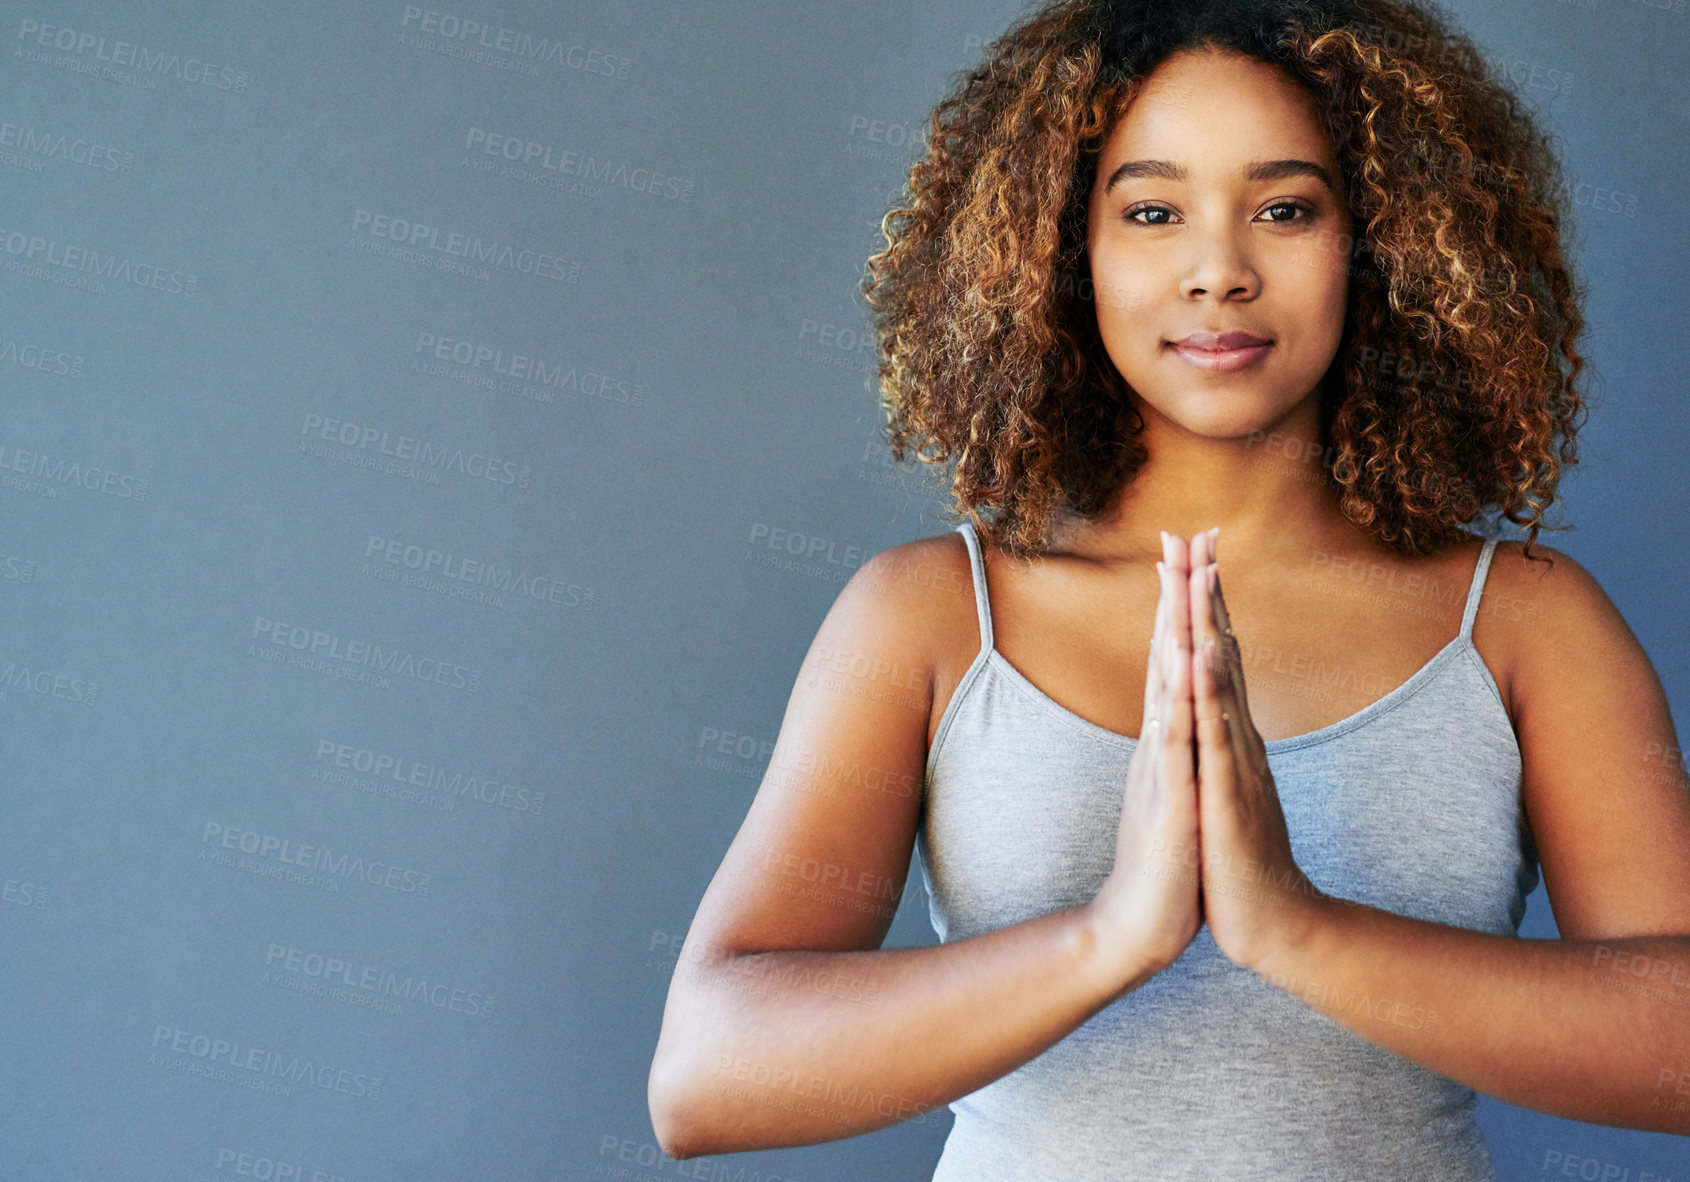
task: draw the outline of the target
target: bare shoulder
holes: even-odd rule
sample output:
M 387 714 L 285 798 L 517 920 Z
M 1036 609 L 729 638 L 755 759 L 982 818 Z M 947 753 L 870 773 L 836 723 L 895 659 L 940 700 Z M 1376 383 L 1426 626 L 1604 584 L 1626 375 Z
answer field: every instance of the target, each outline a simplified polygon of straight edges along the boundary
M 836 647 L 847 640 L 856 653 L 856 671 L 862 674 L 861 656 L 872 649 L 876 661 L 896 667 L 880 671 L 910 688 L 920 684 L 930 704 L 935 683 L 943 685 L 954 670 L 960 654 L 964 666 L 971 660 L 979 638 L 970 557 L 962 535 L 955 531 L 900 543 L 874 554 L 853 573 L 823 624 L 810 659 L 824 663 L 832 659 L 838 672 L 850 671 L 853 655 Z
M 900 677 L 908 682 L 917 677 L 930 675 L 947 633 L 956 631 L 959 604 L 965 599 L 972 604 L 972 579 L 965 541 L 954 532 L 896 544 L 876 553 L 859 565 L 840 591 L 820 629 L 811 660 L 844 654 L 835 648 L 843 642 L 854 649 L 874 648 L 881 659 L 896 654 Z
M 1513 539 L 1498 540 L 1494 550 L 1486 594 L 1494 586 L 1502 586 L 1512 593 L 1528 594 L 1538 592 L 1557 597 L 1579 597 L 1592 604 L 1597 597 L 1607 603 L 1607 598 L 1594 575 L 1574 558 L 1561 550 L 1540 540 L 1533 543 L 1531 557 L 1527 558 L 1524 541 Z
M 958 531 L 949 532 L 897 544 L 873 556 L 860 567 L 853 581 L 860 577 L 866 585 L 900 597 L 902 605 L 918 612 L 936 607 L 942 612 L 953 596 L 972 596 L 972 577 L 966 543 Z
M 979 639 L 971 565 L 966 543 L 959 532 L 952 530 L 943 534 L 916 539 L 887 548 L 866 562 L 852 578 L 856 595 L 865 604 L 871 603 L 881 626 L 898 629 L 907 637 L 913 659 L 918 659 L 930 682 L 944 683 L 961 653 L 971 660 Z
M 1625 620 L 1595 576 L 1572 556 L 1540 541 L 1533 543 L 1531 558 L 1526 557 L 1524 542 L 1510 539 L 1497 542 L 1479 606 L 1479 615 L 1492 641 L 1501 654 L 1510 702 L 1524 703 L 1535 691 L 1541 693 L 1547 679 L 1567 670 L 1567 662 L 1597 643 L 1605 647 L 1637 642 Z

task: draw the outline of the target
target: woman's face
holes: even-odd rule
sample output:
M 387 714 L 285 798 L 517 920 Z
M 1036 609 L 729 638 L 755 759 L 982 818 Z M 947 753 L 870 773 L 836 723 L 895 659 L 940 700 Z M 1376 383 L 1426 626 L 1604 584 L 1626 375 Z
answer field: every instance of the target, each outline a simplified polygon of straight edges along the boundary
M 1315 99 L 1275 66 L 1230 53 L 1191 50 L 1165 59 L 1119 119 L 1101 154 L 1088 208 L 1088 254 L 1101 339 L 1151 428 L 1167 422 L 1194 434 L 1225 439 L 1271 429 L 1312 394 L 1334 358 L 1344 324 L 1351 223 L 1341 192 L 1342 181 Z M 1178 344 L 1194 334 L 1247 333 L 1267 344 L 1229 352 Z

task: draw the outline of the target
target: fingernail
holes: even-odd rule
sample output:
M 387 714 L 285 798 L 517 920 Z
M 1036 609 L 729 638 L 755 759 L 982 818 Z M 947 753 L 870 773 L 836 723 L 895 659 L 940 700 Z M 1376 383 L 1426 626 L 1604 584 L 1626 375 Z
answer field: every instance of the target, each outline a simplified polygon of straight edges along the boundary
M 1209 551 L 1212 560 L 1218 560 L 1218 540 L 1219 526 L 1210 528 L 1210 538 Z
M 1213 594 L 1216 590 L 1218 582 L 1218 565 L 1212 562 L 1207 568 L 1206 573 L 1207 583 L 1209 592 Z

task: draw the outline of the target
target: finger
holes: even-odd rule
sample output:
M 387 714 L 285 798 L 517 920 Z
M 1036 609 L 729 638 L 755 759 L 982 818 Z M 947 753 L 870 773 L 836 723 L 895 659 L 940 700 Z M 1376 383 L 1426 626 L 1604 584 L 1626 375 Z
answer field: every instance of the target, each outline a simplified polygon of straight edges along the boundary
M 1211 598 L 1224 678 L 1229 697 L 1236 705 L 1236 713 L 1242 721 L 1249 716 L 1241 656 L 1236 638 L 1231 633 L 1230 616 L 1225 604 L 1217 565 L 1213 579 L 1214 588 Z
M 1189 619 L 1190 643 L 1194 654 L 1203 655 L 1215 640 L 1217 632 L 1212 611 L 1212 598 L 1208 590 L 1207 576 L 1208 564 L 1194 562 L 1187 572 L 1182 585 Z M 1193 545 L 1194 553 L 1203 550 L 1205 534 L 1199 534 Z
M 1201 650 L 1202 640 L 1198 634 L 1200 629 L 1211 634 L 1219 630 L 1219 625 L 1215 622 L 1213 601 L 1207 576 L 1208 569 L 1216 563 L 1216 546 L 1218 527 L 1200 532 L 1194 538 L 1192 544 L 1193 555 L 1190 567 L 1193 577 L 1191 585 L 1193 620 L 1193 648 Z
M 1188 652 L 1181 652 L 1175 662 L 1167 693 L 1168 731 L 1157 762 L 1166 787 L 1162 793 L 1161 806 L 1170 855 L 1177 858 L 1181 881 L 1189 880 L 1198 892 L 1198 904 L 1201 908 L 1201 835 L 1198 772 L 1191 728 L 1191 720 Z
M 1139 777 L 1147 806 L 1159 809 L 1166 783 L 1166 773 L 1156 764 L 1165 743 L 1168 706 L 1167 696 L 1168 636 L 1167 621 L 1170 614 L 1171 587 L 1163 563 L 1157 563 L 1158 596 L 1146 676 L 1143 706 L 1137 746 L 1144 754 L 1143 760 L 1135 758 L 1131 764 L 1133 777 Z
M 1189 579 L 1188 553 L 1185 541 L 1181 536 L 1169 534 L 1164 549 L 1170 556 L 1167 563 L 1170 573 L 1170 622 L 1171 634 L 1188 656 L 1192 648 L 1191 615 L 1188 593 L 1183 592 Z M 1189 686 L 1189 675 L 1186 680 Z
M 1173 541 L 1174 537 L 1166 531 L 1160 531 L 1162 551 L 1162 560 L 1158 565 L 1158 572 L 1161 579 L 1159 608 L 1163 613 L 1163 635 L 1162 656 L 1166 658 L 1168 649 L 1167 638 L 1171 631 L 1173 619 L 1172 608 L 1177 585 L 1171 577 L 1175 572 Z M 1164 659 L 1160 669 L 1160 675 L 1165 683 L 1171 669 L 1171 662 Z
M 1275 794 L 1264 743 L 1251 715 L 1240 647 L 1232 632 L 1219 577 L 1218 567 L 1213 567 L 1211 575 L 1213 589 L 1211 598 L 1215 612 L 1219 661 L 1216 668 L 1217 690 L 1230 717 L 1229 732 L 1237 767 L 1252 770 L 1254 780 L 1270 795 Z
M 1194 646 L 1201 652 L 1205 644 L 1212 644 L 1217 694 L 1221 696 L 1223 707 L 1229 714 L 1234 738 L 1242 740 L 1248 719 L 1248 708 L 1244 693 L 1244 681 L 1240 649 L 1232 630 L 1220 586 L 1218 563 L 1211 559 L 1199 579 L 1194 577 L 1194 592 L 1200 594 L 1203 602 L 1201 612 L 1193 605 L 1194 613 L 1202 615 L 1202 628 L 1194 628 Z M 1213 555 L 1213 538 L 1208 547 Z M 1201 630 L 1202 640 L 1196 637 Z
M 1191 543 L 1192 556 L 1189 594 L 1192 623 L 1192 644 L 1194 652 L 1202 654 L 1211 643 L 1216 660 L 1214 674 L 1219 683 L 1217 687 L 1235 732 L 1248 713 L 1242 698 L 1242 669 L 1236 641 L 1229 633 L 1230 627 L 1219 593 L 1218 564 L 1218 526 L 1196 534 Z
M 1170 591 L 1164 564 L 1157 562 L 1158 593 L 1146 675 L 1143 717 L 1147 721 L 1155 717 L 1166 680 L 1166 647 L 1165 640 L 1169 610 Z
M 1189 571 L 1190 553 L 1186 539 L 1179 535 L 1170 533 L 1164 535 L 1165 539 L 1164 554 L 1171 567 L 1177 573 L 1183 575 Z
M 1224 791 L 1236 781 L 1235 739 L 1241 723 L 1241 710 L 1234 699 L 1230 669 L 1221 645 L 1223 640 L 1211 611 L 1213 598 L 1209 591 L 1209 574 L 1213 567 L 1207 565 L 1194 571 L 1189 579 L 1193 625 L 1193 704 L 1198 752 L 1198 764 L 1202 785 Z
M 1206 680 L 1216 697 L 1218 709 L 1224 713 L 1229 732 L 1236 730 L 1239 720 L 1239 713 L 1233 690 L 1234 684 L 1233 671 L 1236 646 L 1231 637 L 1227 636 L 1218 617 L 1214 588 L 1217 569 L 1212 563 L 1194 572 L 1192 579 L 1193 612 L 1199 621 L 1194 627 L 1194 647 L 1203 659 Z
M 1198 769 L 1193 748 L 1193 723 L 1190 680 L 1190 650 L 1176 629 L 1168 639 L 1172 657 L 1169 676 L 1162 695 L 1163 745 L 1158 762 L 1169 790 L 1169 807 L 1177 810 L 1190 824 L 1195 825 Z
M 1193 560 L 1184 584 L 1185 596 L 1190 622 L 1190 641 L 1193 653 L 1201 667 L 1193 669 L 1193 702 L 1199 741 L 1206 737 L 1202 732 L 1215 725 L 1210 719 L 1219 717 L 1221 710 L 1231 711 L 1225 700 L 1225 680 L 1215 659 L 1220 653 L 1221 636 L 1214 616 L 1213 597 L 1209 589 L 1209 561 L 1200 561 L 1211 549 L 1212 531 L 1204 531 L 1196 535 L 1191 544 Z M 1210 693 L 1224 699 L 1219 708 L 1214 708 L 1214 702 L 1199 699 L 1197 694 L 1206 687 Z
M 1190 567 L 1195 570 L 1213 560 L 1213 532 L 1209 530 L 1204 530 L 1193 536 L 1190 543 Z
M 1204 635 L 1191 659 L 1191 707 L 1197 738 L 1198 795 L 1218 809 L 1234 801 L 1237 790 L 1237 756 L 1234 744 L 1234 729 L 1238 719 L 1223 717 L 1232 714 L 1232 706 L 1218 667 L 1214 627 L 1207 622 L 1207 612 L 1199 612 L 1203 620 L 1197 628 Z M 1191 575 L 1193 585 L 1206 579 L 1201 569 Z
M 1129 781 L 1136 775 L 1147 807 L 1160 808 L 1166 777 L 1158 764 L 1161 748 L 1165 741 L 1167 706 L 1164 641 L 1167 593 L 1164 587 L 1160 591 L 1147 668 L 1143 709 L 1136 748 L 1143 758 L 1135 757 L 1129 769 Z M 1159 582 L 1164 576 L 1158 571 Z

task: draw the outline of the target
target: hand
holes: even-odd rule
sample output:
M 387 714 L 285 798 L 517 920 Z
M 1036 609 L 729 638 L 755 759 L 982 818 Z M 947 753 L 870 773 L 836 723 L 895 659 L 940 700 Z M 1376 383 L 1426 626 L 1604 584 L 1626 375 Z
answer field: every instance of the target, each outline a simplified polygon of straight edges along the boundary
M 1119 957 L 1123 980 L 1139 981 L 1178 958 L 1201 924 L 1197 790 L 1192 707 L 1189 608 L 1191 592 L 1166 563 L 1158 563 L 1160 590 L 1146 679 L 1141 736 L 1128 767 L 1113 870 L 1088 909 L 1110 957 Z
M 1320 894 L 1295 863 L 1282 810 L 1262 739 L 1249 713 L 1241 658 L 1219 585 L 1215 529 L 1196 535 L 1191 544 L 1188 617 L 1191 622 L 1193 713 L 1196 734 L 1204 917 L 1218 946 L 1234 962 L 1259 971 L 1277 949 L 1301 940 L 1317 920 Z

